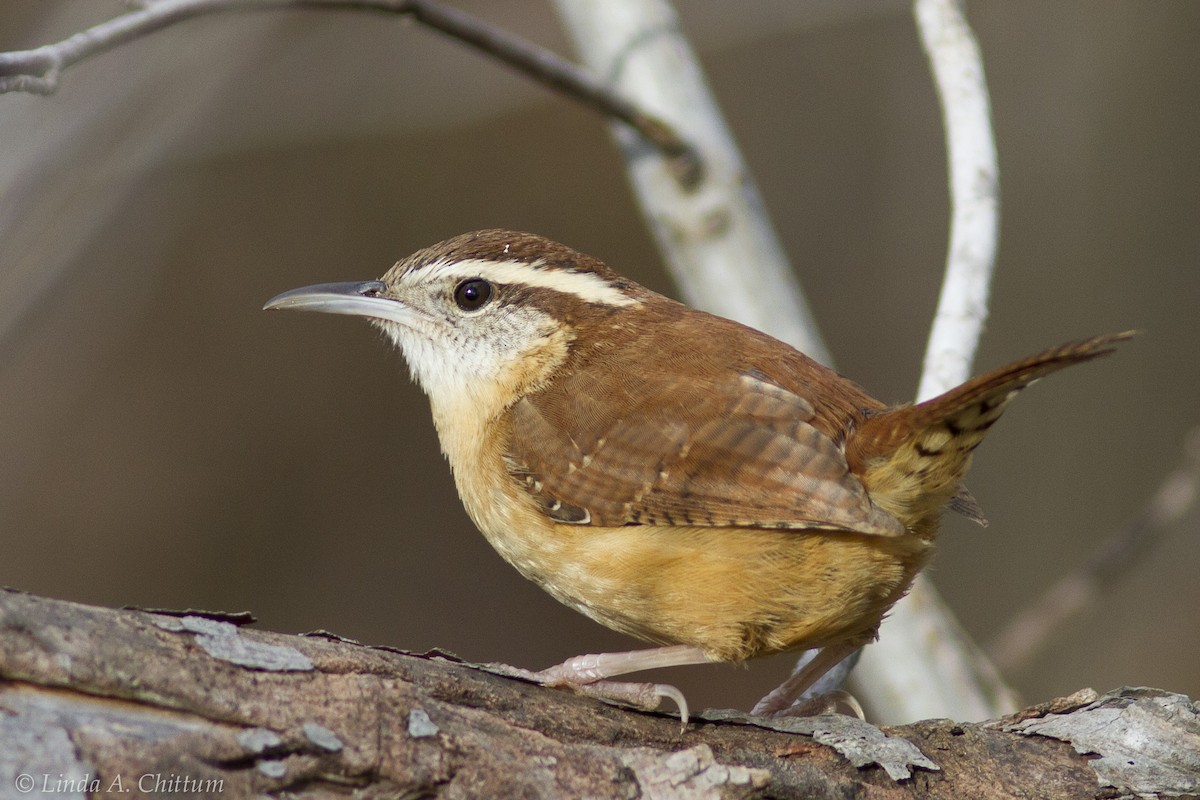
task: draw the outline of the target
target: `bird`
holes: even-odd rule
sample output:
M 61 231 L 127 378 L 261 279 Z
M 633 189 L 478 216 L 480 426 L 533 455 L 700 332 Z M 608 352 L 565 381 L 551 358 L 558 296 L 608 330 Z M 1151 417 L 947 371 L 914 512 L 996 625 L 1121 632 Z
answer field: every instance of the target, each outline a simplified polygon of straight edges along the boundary
M 539 672 L 518 671 L 542 683 L 652 707 L 671 697 L 687 724 L 686 698 L 671 685 L 612 681 L 617 676 L 653 668 L 713 662 L 739 662 L 784 651 L 817 650 L 817 656 L 756 705 L 753 713 L 774 717 L 796 712 L 800 695 L 841 660 L 876 638 L 881 621 L 930 559 L 943 513 L 950 509 L 985 524 L 978 505 L 962 485 L 974 451 L 1017 393 L 1046 374 L 1111 353 L 1132 331 L 1066 343 L 991 371 L 926 402 L 890 406 L 796 349 L 753 328 L 687 306 L 627 279 L 597 259 L 536 234 L 490 228 L 460 235 L 412 253 L 377 279 L 309 286 L 281 293 L 263 307 L 365 316 L 401 350 L 413 378 L 428 397 L 439 441 L 467 514 L 502 558 L 559 601 L 610 628 L 656 645 L 635 651 L 581 655 Z

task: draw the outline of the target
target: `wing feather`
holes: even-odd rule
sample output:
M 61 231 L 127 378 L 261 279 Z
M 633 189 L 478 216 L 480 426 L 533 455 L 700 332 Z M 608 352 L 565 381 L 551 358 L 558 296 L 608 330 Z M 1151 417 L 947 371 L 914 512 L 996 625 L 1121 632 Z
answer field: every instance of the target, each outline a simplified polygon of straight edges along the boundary
M 905 532 L 902 523 L 872 504 L 861 482 L 849 470 L 842 447 L 811 423 L 815 410 L 807 400 L 754 372 L 684 387 L 664 376 L 625 379 L 619 388 L 621 397 L 605 396 L 614 389 L 585 372 L 559 383 L 554 390 L 525 397 L 513 408 L 513 433 L 506 456 L 511 474 L 521 479 L 549 516 L 563 522 L 600 526 L 640 524 L 781 528 L 822 528 L 891 536 Z

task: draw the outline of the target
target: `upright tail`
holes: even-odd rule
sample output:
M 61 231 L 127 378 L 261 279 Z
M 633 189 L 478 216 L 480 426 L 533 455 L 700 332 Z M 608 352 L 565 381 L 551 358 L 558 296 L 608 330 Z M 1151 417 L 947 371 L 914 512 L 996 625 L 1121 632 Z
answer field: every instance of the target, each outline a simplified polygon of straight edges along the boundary
M 1112 353 L 1116 345 L 1136 335 L 1131 331 L 1064 344 L 972 379 L 946 393 L 922 403 L 889 409 L 868 418 L 847 438 L 846 455 L 852 470 L 860 475 L 874 502 L 916 529 L 936 520 L 945 506 L 953 500 L 967 508 L 973 507 L 968 495 L 959 494 L 961 481 L 970 465 L 972 453 L 1015 396 L 1035 380 L 1068 366 Z

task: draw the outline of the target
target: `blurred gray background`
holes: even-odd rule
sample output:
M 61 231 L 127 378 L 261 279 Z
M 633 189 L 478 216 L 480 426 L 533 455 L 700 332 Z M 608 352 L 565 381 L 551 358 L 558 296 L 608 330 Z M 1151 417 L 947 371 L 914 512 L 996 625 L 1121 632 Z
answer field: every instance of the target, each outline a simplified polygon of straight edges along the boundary
M 496 557 L 462 512 L 420 392 L 409 383 L 404 364 L 365 323 L 344 318 L 261 313 L 268 296 L 310 282 L 374 278 L 407 252 L 459 232 L 495 225 L 535 231 L 574 245 L 659 290 L 672 290 L 636 212 L 603 120 L 424 28 L 375 14 L 306 12 L 212 16 L 169 29 L 72 68 L 55 96 L 0 95 L 0 585 L 92 603 L 253 610 L 263 627 L 292 633 L 321 627 L 365 641 L 539 668 L 580 653 L 637 646 L 557 604 Z M 1135 327 L 1146 333 L 1112 359 L 1055 376 L 1024 395 L 980 451 L 969 483 L 993 523 L 986 531 L 950 518 L 931 575 L 966 625 L 981 641 L 1139 510 L 1178 459 L 1183 434 L 1199 421 L 1200 181 L 1200 3 L 981 0 L 967 5 L 985 55 L 1000 155 L 1004 221 L 992 313 L 977 365 L 982 370 L 1074 337 Z M 797 268 L 840 369 L 886 401 L 912 397 L 943 263 L 948 213 L 940 115 L 906 2 L 680 1 L 677 6 Z M 1200 696 L 1200 515 L 1194 512 L 1011 680 L 1031 702 L 1089 686 L 1152 685 Z M 53 42 L 123 10 L 100 0 L 7 0 L 0 8 L 0 50 Z M 712 665 L 667 674 L 699 705 L 746 707 L 785 675 L 789 657 L 739 668 Z M 569 51 L 548 3 L 507 1 L 457 4 L 564 53 Z

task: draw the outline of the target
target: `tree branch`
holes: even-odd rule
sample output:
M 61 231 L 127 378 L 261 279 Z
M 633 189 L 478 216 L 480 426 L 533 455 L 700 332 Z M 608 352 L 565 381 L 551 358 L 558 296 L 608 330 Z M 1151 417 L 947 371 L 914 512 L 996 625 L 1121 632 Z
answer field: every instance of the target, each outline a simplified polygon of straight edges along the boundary
M 999 186 L 997 157 L 992 130 L 990 105 L 980 49 L 963 11 L 961 0 L 915 0 L 914 10 L 923 44 L 932 68 L 942 107 L 949 167 L 950 198 L 952 210 L 949 243 L 944 279 L 929 341 L 917 400 L 922 401 L 947 391 L 970 378 L 975 351 L 987 317 L 990 284 L 994 266 L 999 226 Z
M 986 314 L 998 232 L 998 167 L 991 125 L 990 106 L 980 50 L 958 0 L 914 0 L 913 8 L 920 36 L 935 78 L 946 133 L 952 213 L 947 261 L 939 301 L 927 349 L 917 399 L 929 399 L 967 380 Z M 856 689 L 870 707 L 887 708 L 889 720 L 951 715 L 978 720 L 1015 710 L 1017 698 L 980 648 L 971 642 L 926 577 L 919 576 L 910 594 L 895 606 L 882 627 L 879 643 L 865 649 L 857 671 Z
M 556 4 L 583 62 L 616 90 L 675 124 L 697 146 L 706 166 L 705 180 L 692 191 L 680 191 L 669 164 L 648 157 L 644 147 L 620 127 L 613 130 L 643 215 L 686 302 L 767 332 L 826 364 L 832 363 L 801 288 L 766 214 L 756 185 L 710 91 L 699 64 L 680 28 L 675 12 L 666 0 L 556 0 Z
M 225 617 L 108 610 L 7 591 L 0 597 L 0 796 L 84 793 L 94 796 L 177 794 L 198 797 L 292 796 L 521 797 L 671 798 L 832 797 L 866 794 L 880 798 L 945 797 L 1004 798 L 1036 792 L 1046 800 L 1092 796 L 1099 787 L 1184 793 L 1200 788 L 1200 766 L 1186 758 L 1197 729 L 1197 711 L 1183 697 L 1149 690 L 1077 696 L 986 725 L 958 725 L 943 719 L 881 731 L 846 717 L 811 718 L 764 727 L 713 713 L 681 732 L 676 718 L 627 710 L 505 677 L 438 653 L 420 655 L 364 646 L 326 634 L 297 637 L 245 629 Z M 1145 743 L 1135 755 L 1108 729 Z M 1161 769 L 1164 755 L 1182 747 L 1168 774 Z M 1079 738 L 1074 749 L 1060 740 Z
M 539 46 L 480 21 L 463 12 L 433 0 L 146 0 L 139 8 L 74 35 L 63 41 L 31 50 L 0 53 L 0 93 L 20 91 L 49 95 L 57 89 L 62 71 L 80 61 L 185 20 L 219 12 L 303 9 L 371 11 L 408 16 L 499 60 L 532 79 L 632 128 L 664 156 L 674 177 L 685 187 L 694 187 L 702 178 L 704 168 L 695 150 L 665 122 L 645 112 L 572 63 Z

